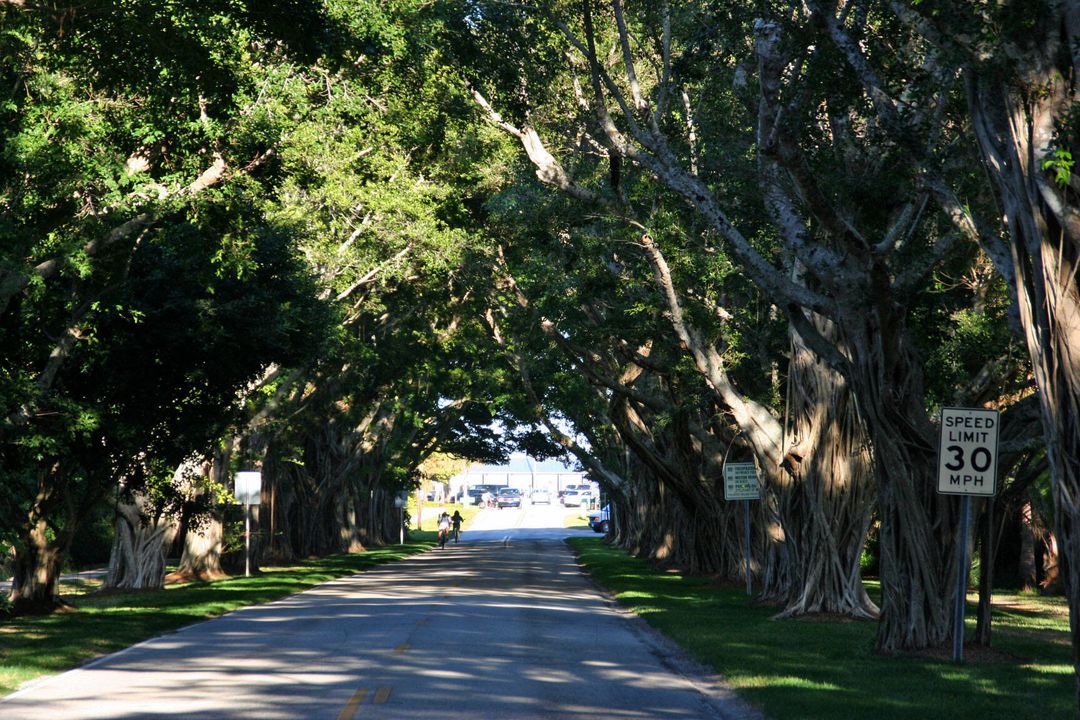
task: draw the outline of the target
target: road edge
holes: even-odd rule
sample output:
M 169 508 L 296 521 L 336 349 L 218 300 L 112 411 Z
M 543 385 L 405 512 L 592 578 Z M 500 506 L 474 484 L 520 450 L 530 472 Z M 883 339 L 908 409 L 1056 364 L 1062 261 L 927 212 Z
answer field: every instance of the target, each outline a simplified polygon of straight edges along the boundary
M 614 594 L 591 574 L 572 545 L 564 539 L 564 543 L 571 553 L 583 577 L 600 595 L 613 613 L 624 619 L 653 655 L 667 668 L 684 679 L 697 690 L 708 707 L 720 720 L 770 720 L 760 709 L 740 697 L 724 677 L 692 656 L 687 650 L 628 608 L 620 604 Z

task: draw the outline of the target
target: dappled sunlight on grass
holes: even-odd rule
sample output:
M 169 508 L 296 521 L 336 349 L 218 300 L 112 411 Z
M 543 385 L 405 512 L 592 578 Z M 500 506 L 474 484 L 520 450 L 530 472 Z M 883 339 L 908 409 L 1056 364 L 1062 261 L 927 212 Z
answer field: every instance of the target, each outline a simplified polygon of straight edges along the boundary
M 817 683 L 808 681 L 804 678 L 800 677 L 758 676 L 760 677 L 745 678 L 742 683 L 743 687 L 784 687 L 814 690 L 843 691 L 842 687 L 829 683 Z
M 651 569 L 648 564 L 594 538 L 569 538 L 587 570 L 625 605 L 725 677 L 740 694 L 778 720 L 848 719 L 899 720 L 955 720 L 1003 717 L 1035 720 L 1073 716 L 1073 701 L 1067 617 L 1058 611 L 1060 600 L 1025 596 L 1004 597 L 995 606 L 994 646 L 1001 656 L 993 662 L 954 664 L 944 659 L 909 656 L 887 657 L 874 653 L 876 623 L 820 619 L 810 622 L 772 620 L 777 608 L 754 606 L 743 590 L 733 587 L 713 587 L 709 578 L 695 578 Z M 969 634 L 974 628 L 973 605 L 968 615 Z

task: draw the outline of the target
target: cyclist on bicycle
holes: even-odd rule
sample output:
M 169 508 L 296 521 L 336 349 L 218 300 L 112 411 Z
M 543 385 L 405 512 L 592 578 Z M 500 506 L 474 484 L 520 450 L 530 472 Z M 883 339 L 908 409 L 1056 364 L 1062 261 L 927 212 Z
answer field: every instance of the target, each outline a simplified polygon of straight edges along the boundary
M 455 544 L 459 542 L 461 527 L 463 521 L 463 517 L 457 509 L 450 519 L 452 526 L 453 535 Z
M 444 548 L 451 528 L 451 522 L 449 514 L 444 511 L 439 517 L 438 528 L 438 540 L 440 548 Z

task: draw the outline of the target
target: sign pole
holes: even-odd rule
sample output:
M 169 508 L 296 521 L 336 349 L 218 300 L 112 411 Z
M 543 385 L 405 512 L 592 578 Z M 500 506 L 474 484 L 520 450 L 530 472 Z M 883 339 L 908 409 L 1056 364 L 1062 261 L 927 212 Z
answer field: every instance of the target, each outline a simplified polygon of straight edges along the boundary
M 252 506 L 261 504 L 261 494 L 262 486 L 261 473 L 257 471 L 239 471 L 236 475 L 234 485 L 234 495 L 237 502 L 244 506 L 245 524 L 245 577 L 250 577 L 251 557 L 251 550 L 250 546 Z
M 251 512 L 251 504 L 245 504 L 245 577 L 250 577 L 250 560 Z
M 748 596 L 752 595 L 751 551 L 750 500 L 744 500 L 744 522 L 745 554 L 746 592 Z
M 723 471 L 725 486 L 725 500 L 730 501 L 742 500 L 744 504 L 744 539 L 746 586 L 746 592 L 748 596 L 752 595 L 752 583 L 751 556 L 752 550 L 750 501 L 755 500 L 760 500 L 762 491 L 757 475 L 757 470 L 754 462 L 729 463 L 724 460 Z
M 966 591 L 969 560 L 968 551 L 968 531 L 970 523 L 971 507 L 971 495 L 964 495 L 961 500 L 961 512 L 959 532 L 959 540 L 957 552 L 958 564 L 956 594 L 954 614 L 953 661 L 957 663 L 963 663 L 963 649 L 965 630 Z
M 399 510 L 399 544 L 404 544 L 405 538 L 405 510 L 408 500 L 408 491 L 403 491 L 394 498 L 394 504 Z
M 966 593 L 969 564 L 968 536 L 971 519 L 971 496 L 993 497 L 996 493 L 1000 416 L 997 411 L 983 408 L 964 408 L 942 407 L 941 413 L 938 459 L 938 493 L 960 495 L 961 499 L 957 555 L 957 576 L 953 624 L 953 662 L 962 663 L 965 628 Z

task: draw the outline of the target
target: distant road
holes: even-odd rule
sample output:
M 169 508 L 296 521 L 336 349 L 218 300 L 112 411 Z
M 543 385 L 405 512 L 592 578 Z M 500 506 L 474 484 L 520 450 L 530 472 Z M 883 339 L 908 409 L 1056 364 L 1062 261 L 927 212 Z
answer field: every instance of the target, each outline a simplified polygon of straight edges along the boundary
M 484 510 L 459 543 L 333 582 L 273 603 L 246 609 L 166 635 L 31 686 L 0 701 L 0 719 L 175 718 L 330 719 L 519 719 L 759 718 L 739 702 L 725 699 L 725 692 L 634 619 L 619 613 L 580 572 L 563 538 L 576 532 L 562 529 L 563 510 L 557 504 L 551 508 Z

